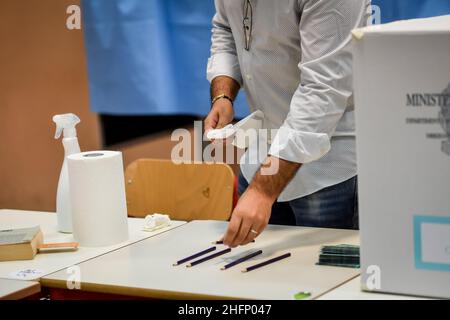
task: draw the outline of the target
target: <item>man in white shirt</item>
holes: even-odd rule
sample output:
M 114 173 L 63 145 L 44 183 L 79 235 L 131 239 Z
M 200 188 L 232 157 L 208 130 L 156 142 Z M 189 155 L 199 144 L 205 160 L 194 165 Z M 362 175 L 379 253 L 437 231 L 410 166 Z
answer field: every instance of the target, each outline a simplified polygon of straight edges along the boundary
M 242 194 L 232 214 L 228 229 L 224 237 L 224 243 L 232 247 L 247 244 L 262 232 L 268 223 L 291 224 L 319 227 L 355 228 L 357 224 L 356 164 L 354 129 L 352 74 L 352 57 L 349 46 L 353 29 L 364 26 L 369 18 L 371 0 L 215 0 L 216 13 L 213 19 L 211 57 L 208 62 L 207 77 L 211 84 L 212 108 L 204 123 L 205 131 L 221 128 L 232 122 L 234 115 L 232 104 L 241 86 L 245 90 L 251 111 L 260 110 L 265 114 L 264 129 L 277 129 L 277 134 L 266 142 L 269 146 L 264 165 L 278 167 L 276 174 L 263 175 L 260 162 L 255 163 L 251 151 L 259 147 L 256 143 L 250 146 L 241 161 L 241 173 L 239 187 Z

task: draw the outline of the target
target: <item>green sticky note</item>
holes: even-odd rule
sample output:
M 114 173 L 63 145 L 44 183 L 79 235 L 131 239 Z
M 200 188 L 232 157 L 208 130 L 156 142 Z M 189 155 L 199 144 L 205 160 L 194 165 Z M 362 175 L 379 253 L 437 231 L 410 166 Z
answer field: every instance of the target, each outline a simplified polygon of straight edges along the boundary
M 294 295 L 294 299 L 297 300 L 302 300 L 310 298 L 311 294 L 310 292 L 299 292 Z

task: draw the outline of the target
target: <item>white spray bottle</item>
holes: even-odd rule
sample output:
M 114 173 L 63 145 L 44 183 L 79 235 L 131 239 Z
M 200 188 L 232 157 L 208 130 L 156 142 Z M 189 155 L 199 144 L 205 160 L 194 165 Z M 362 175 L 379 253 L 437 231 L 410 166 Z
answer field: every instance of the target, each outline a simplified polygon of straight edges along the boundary
M 57 213 L 58 229 L 61 232 L 68 233 L 72 233 L 72 219 L 70 201 L 69 186 L 67 160 L 66 162 L 67 156 L 80 152 L 75 126 L 81 121 L 75 114 L 69 113 L 68 114 L 54 115 L 53 120 L 56 124 L 56 128 L 55 139 L 61 138 L 60 137 L 63 132 L 63 137 L 62 141 L 64 149 L 64 159 L 59 179 L 57 191 L 56 209 Z

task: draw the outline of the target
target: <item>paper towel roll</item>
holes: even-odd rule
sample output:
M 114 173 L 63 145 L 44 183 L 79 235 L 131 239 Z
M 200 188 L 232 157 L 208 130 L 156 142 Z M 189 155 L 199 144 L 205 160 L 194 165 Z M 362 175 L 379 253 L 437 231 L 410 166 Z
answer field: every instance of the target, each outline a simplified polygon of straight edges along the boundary
M 69 176 L 70 198 L 72 211 L 73 233 L 75 239 L 82 246 L 92 247 L 113 245 L 128 240 L 128 233 L 127 214 L 123 168 L 122 153 L 114 151 L 93 151 L 74 154 L 67 157 Z

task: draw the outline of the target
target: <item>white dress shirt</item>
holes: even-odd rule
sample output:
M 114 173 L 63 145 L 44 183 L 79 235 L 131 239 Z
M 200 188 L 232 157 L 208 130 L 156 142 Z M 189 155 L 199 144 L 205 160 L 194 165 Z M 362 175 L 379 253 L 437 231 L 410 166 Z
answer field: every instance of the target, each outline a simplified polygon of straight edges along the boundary
M 211 55 L 208 62 L 207 77 L 209 81 L 220 75 L 232 77 L 243 86 L 252 112 L 260 109 L 265 115 L 263 127 L 267 129 L 279 129 L 274 138 L 267 141 L 269 154 L 286 160 L 304 164 L 280 195 L 277 201 L 287 201 L 308 195 L 326 187 L 340 183 L 356 175 L 356 164 L 353 105 L 351 37 L 352 30 L 366 25 L 370 16 L 370 0 L 251 0 L 252 10 L 252 31 L 249 51 L 245 49 L 243 21 L 245 0 L 215 0 L 216 13 L 213 19 Z M 267 154 L 259 155 L 259 162 L 252 158 L 258 152 L 264 152 L 253 143 L 241 159 L 241 170 L 246 179 L 250 181 Z

